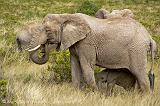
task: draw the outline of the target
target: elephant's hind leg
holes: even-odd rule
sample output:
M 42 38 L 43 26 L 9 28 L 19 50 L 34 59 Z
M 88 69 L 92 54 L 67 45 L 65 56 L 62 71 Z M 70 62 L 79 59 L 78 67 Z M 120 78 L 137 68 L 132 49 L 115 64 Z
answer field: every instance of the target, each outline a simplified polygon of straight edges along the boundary
M 131 51 L 130 56 L 130 70 L 132 74 L 136 77 L 140 90 L 141 91 L 143 92 L 148 91 L 147 76 L 146 72 L 147 56 L 146 52 L 144 52 L 141 50 L 138 51 L 138 50 L 134 51 Z

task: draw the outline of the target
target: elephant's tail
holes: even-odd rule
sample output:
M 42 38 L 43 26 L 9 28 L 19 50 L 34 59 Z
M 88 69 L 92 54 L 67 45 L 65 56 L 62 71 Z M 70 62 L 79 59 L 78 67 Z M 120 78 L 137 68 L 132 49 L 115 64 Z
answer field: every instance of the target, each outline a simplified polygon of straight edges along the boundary
M 154 68 L 154 59 L 155 55 L 154 50 L 154 41 L 152 40 L 150 41 L 150 45 L 151 59 L 151 68 L 148 75 L 150 83 L 150 88 L 153 93 L 154 87 L 154 79 L 155 81 L 154 71 L 153 66 Z

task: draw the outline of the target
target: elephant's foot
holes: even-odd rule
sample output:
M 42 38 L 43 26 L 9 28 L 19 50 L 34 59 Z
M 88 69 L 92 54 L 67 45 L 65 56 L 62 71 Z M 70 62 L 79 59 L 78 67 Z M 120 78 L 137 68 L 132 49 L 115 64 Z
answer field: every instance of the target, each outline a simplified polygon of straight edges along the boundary
M 89 89 L 90 87 L 93 91 L 97 91 L 98 89 L 98 87 L 95 81 L 93 80 L 92 82 L 87 80 L 86 78 L 87 85 L 89 86 Z
M 89 88 L 90 89 L 93 91 L 98 91 L 99 89 L 97 85 L 95 84 L 97 83 L 89 83 L 86 81 L 85 83 L 81 84 L 81 89 Z
M 144 81 L 140 80 L 142 81 L 138 81 L 139 88 L 139 92 L 143 94 L 146 93 L 150 92 L 149 91 L 149 88 L 147 82 L 148 81 Z
M 94 89 L 92 90 L 98 91 L 98 89 L 97 85 L 96 85 L 92 87 Z
M 80 89 L 80 82 L 78 81 L 73 81 L 72 79 L 72 83 L 75 88 Z
M 112 92 L 107 91 L 105 95 L 107 97 L 111 97 L 112 96 Z
M 107 83 L 107 87 L 106 96 L 112 96 L 113 89 L 115 85 L 115 83 Z

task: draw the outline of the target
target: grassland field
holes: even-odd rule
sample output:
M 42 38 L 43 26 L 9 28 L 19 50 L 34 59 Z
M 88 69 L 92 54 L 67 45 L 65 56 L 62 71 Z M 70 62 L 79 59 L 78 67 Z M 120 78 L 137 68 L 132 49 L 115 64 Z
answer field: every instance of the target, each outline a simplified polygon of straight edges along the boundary
M 117 9 L 123 9 L 127 8 L 133 11 L 136 20 L 137 20 L 145 26 L 156 42 L 160 51 L 160 0 L 0 0 L 0 106 L 3 105 L 2 102 L 11 103 L 12 105 L 25 106 L 62 106 L 71 105 L 106 106 L 160 106 L 160 59 L 156 59 L 155 66 L 155 90 L 153 95 L 148 94 L 140 95 L 137 91 L 131 92 L 126 92 L 121 88 L 117 86 L 114 90 L 113 96 L 107 97 L 103 94 L 97 91 L 94 92 L 87 88 L 84 90 L 79 90 L 73 87 L 71 83 L 70 67 L 69 60 L 69 55 L 70 55 L 68 51 L 60 52 L 62 53 L 53 51 L 50 55 L 50 59 L 48 63 L 43 65 L 37 65 L 30 61 L 27 53 L 18 53 L 16 50 L 16 44 L 15 40 L 16 36 L 16 32 L 20 27 L 26 23 L 33 21 L 41 21 L 43 17 L 49 13 L 72 13 L 81 12 L 90 15 L 94 16 L 95 12 L 100 8 L 104 8 L 110 11 Z M 149 71 L 150 63 L 148 58 L 147 72 Z M 100 70 L 99 68 L 96 68 L 96 72 Z M 160 52 L 157 54 L 160 56 Z

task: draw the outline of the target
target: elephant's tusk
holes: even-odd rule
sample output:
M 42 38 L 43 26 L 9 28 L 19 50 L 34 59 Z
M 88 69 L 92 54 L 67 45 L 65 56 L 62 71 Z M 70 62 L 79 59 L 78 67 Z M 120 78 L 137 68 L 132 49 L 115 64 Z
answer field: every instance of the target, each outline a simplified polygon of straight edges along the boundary
M 27 50 L 29 51 L 29 52 L 37 50 L 41 45 L 39 45 L 37 46 L 32 49 Z

